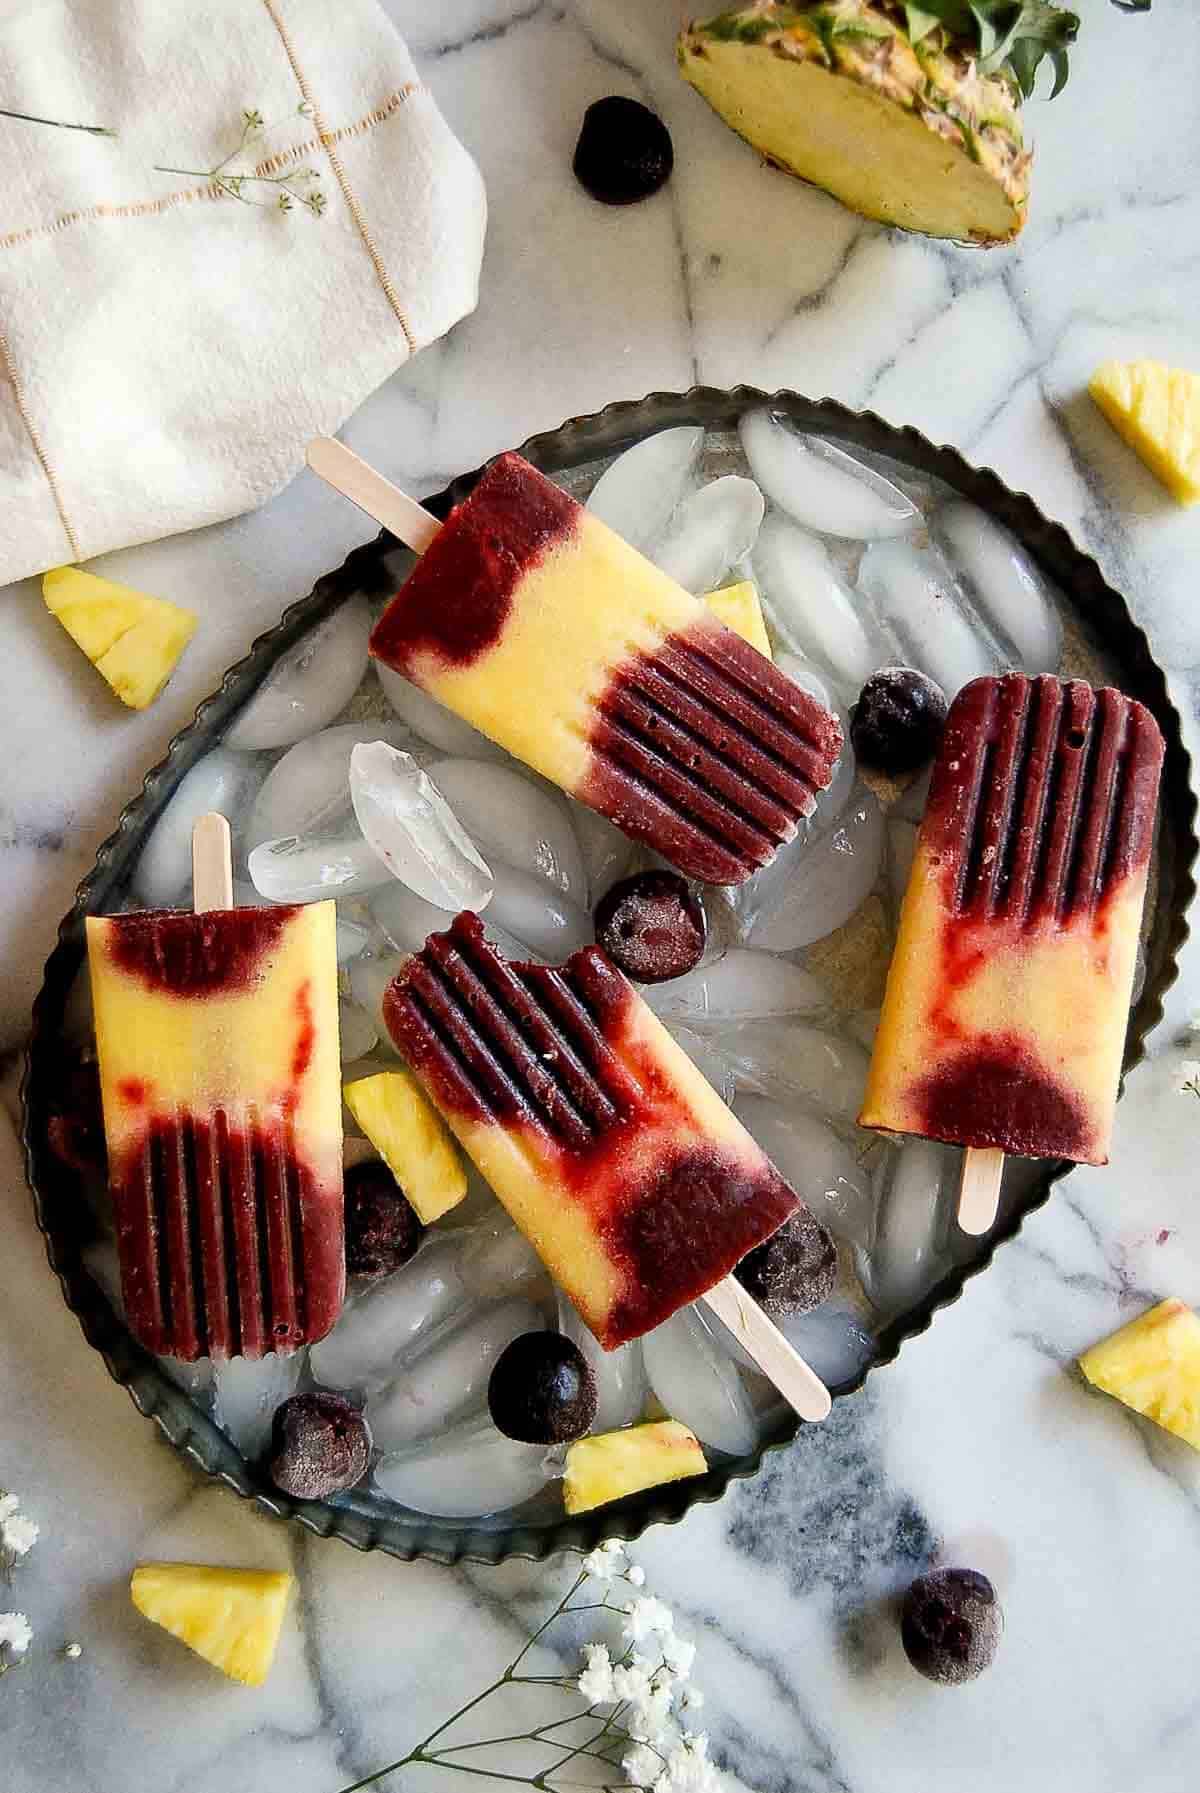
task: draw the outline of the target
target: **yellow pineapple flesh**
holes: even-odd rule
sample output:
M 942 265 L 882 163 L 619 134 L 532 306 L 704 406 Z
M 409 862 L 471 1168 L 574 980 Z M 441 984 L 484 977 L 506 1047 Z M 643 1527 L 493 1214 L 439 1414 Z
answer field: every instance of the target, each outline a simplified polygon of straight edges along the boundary
M 867 217 L 920 232 L 984 245 L 1012 240 L 1026 218 L 1031 157 L 1024 146 L 1017 94 L 1004 76 L 980 74 L 976 55 L 937 26 L 917 41 L 909 34 L 909 12 L 892 0 L 754 0 L 683 30 L 677 50 L 681 72 L 730 127 L 775 165 L 819 186 Z
M 160 694 L 197 626 L 198 617 L 186 609 L 69 565 L 49 570 L 43 577 L 43 597 L 47 606 L 123 702 L 131 708 L 144 709 Z
M 131 1579 L 131 1599 L 140 1613 L 173 1635 L 231 1679 L 253 1686 L 262 1685 L 272 1665 L 293 1580 L 291 1574 L 182 1563 L 147 1563 L 136 1568 Z
M 696 1435 L 676 1420 L 663 1420 L 587 1437 L 572 1444 L 567 1449 L 563 1487 L 567 1514 L 579 1514 L 646 1489 L 706 1473 L 707 1463 Z
M 705 601 L 723 624 L 735 632 L 769 659 L 773 657 L 757 590 L 752 581 L 743 581 L 708 594 Z
M 468 1183 L 459 1151 L 442 1118 L 407 1071 L 397 1069 L 354 1081 L 344 1086 L 344 1098 L 357 1123 L 385 1161 L 417 1215 L 428 1225 L 464 1200 Z
M 1093 1385 L 1200 1450 L 1200 1318 L 1179 1299 L 1171 1297 L 1086 1352 L 1078 1361 L 1085 1378 Z
M 1145 359 L 1127 363 L 1111 360 L 1099 366 L 1088 385 L 1091 395 L 1113 427 L 1182 505 L 1190 506 L 1200 501 L 1200 375 Z

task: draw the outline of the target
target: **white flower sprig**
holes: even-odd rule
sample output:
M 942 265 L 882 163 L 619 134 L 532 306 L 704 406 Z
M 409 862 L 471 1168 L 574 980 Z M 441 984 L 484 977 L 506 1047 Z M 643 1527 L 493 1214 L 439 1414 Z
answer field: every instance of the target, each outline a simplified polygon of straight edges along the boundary
M 214 166 L 207 169 L 154 165 L 156 171 L 191 177 L 209 182 L 225 194 L 244 204 L 290 212 L 297 203 L 319 218 L 326 208 L 326 196 L 319 186 L 310 185 L 319 179 L 317 171 L 310 167 L 297 168 L 281 174 L 265 174 L 232 166 L 247 149 L 258 144 L 285 119 L 267 125 L 257 108 L 243 110 L 241 136 L 234 148 Z M 300 116 L 311 116 L 312 109 L 306 101 L 295 109 Z
M 707 1736 L 684 1729 L 682 1713 L 700 1708 L 702 1697 L 689 1683 L 696 1646 L 678 1635 L 670 1607 L 653 1595 L 643 1594 L 645 1571 L 628 1560 L 624 1545 L 613 1539 L 585 1557 L 581 1572 L 563 1599 L 498 1678 L 404 1756 L 340 1791 L 356 1793 L 413 1764 L 454 1769 L 487 1779 L 528 1784 L 541 1793 L 587 1787 L 590 1793 L 613 1793 L 632 1787 L 654 1793 L 715 1793 L 720 1778 L 708 1755 Z M 506 1688 L 519 1685 L 549 1688 L 573 1698 L 572 1710 L 529 1731 L 499 1734 L 456 1744 L 443 1741 L 457 1721 Z M 558 1620 L 587 1612 L 611 1614 L 613 1642 L 595 1641 L 582 1646 L 583 1666 L 576 1674 L 523 1674 L 526 1656 Z M 484 1766 L 478 1752 L 527 1741 L 550 1759 L 533 1774 L 523 1775 Z M 588 1782 L 564 1778 L 571 1767 L 593 1773 Z M 599 1599 L 576 1599 L 591 1581 Z
M 39 1526 L 21 1511 L 18 1497 L 0 1489 L 0 1577 L 9 1582 L 15 1565 L 27 1555 L 39 1536 Z M 25 1614 L 17 1611 L 0 1611 L 0 1676 L 4 1675 L 24 1657 L 32 1640 L 33 1633 Z
M 1180 1067 L 1178 1086 L 1180 1093 L 1190 1093 L 1200 1098 L 1200 1060 L 1188 1059 L 1183 1061 Z

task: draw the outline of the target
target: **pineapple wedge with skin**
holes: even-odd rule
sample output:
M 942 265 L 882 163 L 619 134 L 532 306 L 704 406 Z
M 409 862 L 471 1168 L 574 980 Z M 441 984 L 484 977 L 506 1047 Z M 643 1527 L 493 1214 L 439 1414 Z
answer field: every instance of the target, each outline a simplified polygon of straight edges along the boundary
M 147 1563 L 136 1568 L 131 1579 L 131 1601 L 144 1616 L 166 1630 L 231 1679 L 253 1687 L 263 1684 L 272 1665 L 293 1580 L 291 1574 L 182 1563 Z
M 706 1473 L 708 1465 L 695 1434 L 679 1422 L 668 1419 L 587 1437 L 569 1445 L 566 1455 L 563 1488 L 566 1513 L 577 1515 L 649 1488 Z
M 705 602 L 723 624 L 735 632 L 767 658 L 774 660 L 757 590 L 752 581 L 744 581 L 708 594 Z
M 1078 1364 L 1088 1382 L 1200 1450 L 1200 1318 L 1177 1297 L 1165 1300 L 1085 1353 Z
M 1111 425 L 1184 507 L 1200 503 L 1200 375 L 1145 359 L 1126 364 L 1112 359 L 1099 366 L 1089 384 L 1090 394 Z
M 124 704 L 138 710 L 148 707 L 161 692 L 198 625 L 198 616 L 186 609 L 69 565 L 49 570 L 43 577 L 43 597 L 48 609 L 65 628 Z
M 407 1070 L 387 1071 L 344 1085 L 343 1098 L 361 1129 L 382 1157 L 421 1221 L 428 1225 L 459 1204 L 467 1194 L 467 1178 L 459 1151 L 444 1121 Z
M 676 46 L 682 74 L 733 129 L 772 163 L 824 189 L 860 214 L 906 229 L 981 245 L 1008 242 L 1021 231 L 1027 212 L 1031 155 L 1024 147 L 1019 105 L 1007 79 L 979 74 L 975 57 L 935 35 L 915 44 L 906 31 L 906 10 L 892 0 L 810 0 L 806 3 L 753 2 L 684 29 Z

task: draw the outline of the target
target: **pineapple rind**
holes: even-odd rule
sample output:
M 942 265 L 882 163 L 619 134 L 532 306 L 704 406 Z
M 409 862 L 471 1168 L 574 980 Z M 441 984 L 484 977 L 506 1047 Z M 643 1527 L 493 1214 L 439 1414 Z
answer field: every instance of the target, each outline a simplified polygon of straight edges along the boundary
M 1093 398 L 1115 429 L 1184 507 L 1200 503 L 1200 375 L 1145 359 L 1127 363 L 1111 360 L 1099 366 L 1088 387 Z
M 131 1579 L 131 1601 L 144 1616 L 169 1632 L 229 1678 L 254 1687 L 263 1683 L 273 1662 L 293 1580 L 289 1573 L 238 1569 L 181 1563 L 148 1563 L 136 1568 Z
M 1088 1382 L 1200 1450 L 1200 1319 L 1178 1297 L 1165 1300 L 1088 1351 L 1078 1361 Z
M 407 1071 L 395 1070 L 360 1079 L 343 1086 L 344 1100 L 364 1133 L 379 1152 L 422 1222 L 429 1224 L 459 1204 L 467 1194 L 467 1180 L 461 1157 L 446 1124 Z
M 820 0 L 808 5 L 782 4 L 780 0 L 753 0 L 753 4 L 686 28 L 679 38 L 678 55 L 683 76 L 750 142 L 774 160 L 872 215 L 905 227 L 901 207 L 881 202 L 875 209 L 840 188 L 837 179 L 810 172 L 763 145 L 724 112 L 706 89 L 704 65 L 714 44 L 775 56 L 844 77 L 869 94 L 914 116 L 928 132 L 978 166 L 1007 201 L 1007 224 L 993 220 L 965 233 L 980 243 L 1009 239 L 1021 229 L 1026 213 L 1031 157 L 1023 145 L 1020 113 L 1012 84 L 1002 75 L 981 75 L 975 59 L 937 27 L 916 45 L 907 36 L 904 10 L 886 0 Z M 796 135 L 801 148 L 806 119 L 803 96 L 797 94 Z M 957 227 L 917 226 L 945 235 L 962 234 Z
M 43 596 L 47 606 L 124 704 L 136 709 L 146 708 L 161 692 L 197 626 L 198 617 L 186 609 L 70 566 L 49 569 L 43 577 Z
M 670 1418 L 583 1438 L 568 1446 L 563 1484 L 564 1502 L 568 1515 L 580 1514 L 646 1489 L 706 1473 L 707 1463 L 698 1440 L 686 1426 Z

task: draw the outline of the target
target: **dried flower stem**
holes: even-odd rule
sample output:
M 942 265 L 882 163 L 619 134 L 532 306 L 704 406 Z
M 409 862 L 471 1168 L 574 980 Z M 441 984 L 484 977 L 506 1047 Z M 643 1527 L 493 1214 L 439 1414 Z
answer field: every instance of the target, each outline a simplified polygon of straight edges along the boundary
M 20 121 L 57 128 L 81 132 L 95 136 L 115 138 L 118 134 L 113 128 L 64 121 L 30 114 L 5 108 L 0 108 L 0 116 Z
M 290 211 L 297 202 L 319 217 L 326 207 L 326 198 L 320 187 L 311 187 L 306 191 L 299 191 L 300 184 L 317 181 L 317 170 L 305 167 L 274 176 L 229 167 L 250 145 L 287 120 L 280 120 L 265 126 L 261 114 L 255 109 L 244 110 L 241 137 L 233 149 L 214 166 L 207 169 L 155 164 L 155 171 L 197 179 L 213 184 L 222 192 L 246 205 Z M 258 198 L 245 191 L 247 187 L 274 189 L 274 198 Z M 307 117 L 310 108 L 302 103 L 297 112 Z

